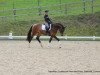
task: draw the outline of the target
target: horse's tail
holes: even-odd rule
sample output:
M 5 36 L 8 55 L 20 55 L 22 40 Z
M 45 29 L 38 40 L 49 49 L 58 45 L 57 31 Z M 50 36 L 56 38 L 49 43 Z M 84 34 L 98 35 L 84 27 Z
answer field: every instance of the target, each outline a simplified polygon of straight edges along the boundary
M 32 31 L 32 25 L 30 29 L 28 32 L 27 37 L 27 41 L 30 43 L 32 39 L 31 33 Z

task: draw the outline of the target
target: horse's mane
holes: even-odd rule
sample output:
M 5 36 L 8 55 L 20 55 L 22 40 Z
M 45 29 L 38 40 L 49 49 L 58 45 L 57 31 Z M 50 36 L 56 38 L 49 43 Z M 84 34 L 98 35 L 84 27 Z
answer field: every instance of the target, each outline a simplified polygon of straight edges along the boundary
M 58 27 L 65 27 L 60 23 L 53 23 L 53 26 Z

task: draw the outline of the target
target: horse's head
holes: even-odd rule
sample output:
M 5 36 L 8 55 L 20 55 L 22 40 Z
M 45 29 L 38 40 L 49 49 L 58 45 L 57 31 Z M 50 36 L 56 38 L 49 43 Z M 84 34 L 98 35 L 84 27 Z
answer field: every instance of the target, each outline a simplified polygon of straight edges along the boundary
M 65 28 L 67 27 L 61 26 L 63 27 L 59 29 L 61 36 L 65 35 L 64 34 Z
M 64 34 L 64 32 L 66 27 L 65 27 L 60 23 L 58 23 L 59 27 L 59 31 L 62 37 Z

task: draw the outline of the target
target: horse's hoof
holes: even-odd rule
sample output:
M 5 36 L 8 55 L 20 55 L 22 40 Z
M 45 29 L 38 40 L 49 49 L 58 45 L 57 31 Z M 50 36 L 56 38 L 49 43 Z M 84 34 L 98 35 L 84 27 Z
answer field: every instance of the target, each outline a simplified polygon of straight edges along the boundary
M 59 48 L 61 48 L 60 46 Z

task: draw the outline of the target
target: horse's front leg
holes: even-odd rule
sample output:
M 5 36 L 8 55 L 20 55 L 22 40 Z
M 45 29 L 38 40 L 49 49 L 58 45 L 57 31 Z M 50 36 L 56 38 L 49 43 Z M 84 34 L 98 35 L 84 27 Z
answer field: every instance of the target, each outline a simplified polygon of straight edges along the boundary
M 40 45 L 43 49 L 43 46 L 39 38 L 41 37 L 39 36 L 36 37 L 36 38 L 40 44 Z
M 61 46 L 60 39 L 55 36 L 54 37 L 59 43 L 59 48 L 61 48 Z
M 50 44 L 52 40 L 53 37 L 51 36 L 49 40 L 48 46 L 50 49 Z

